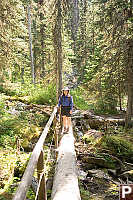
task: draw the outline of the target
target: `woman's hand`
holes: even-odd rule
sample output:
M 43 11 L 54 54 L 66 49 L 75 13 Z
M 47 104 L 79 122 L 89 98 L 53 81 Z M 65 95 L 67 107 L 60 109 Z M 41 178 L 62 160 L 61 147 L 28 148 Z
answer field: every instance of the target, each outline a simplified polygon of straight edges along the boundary
M 70 114 L 72 114 L 72 110 L 70 110 Z

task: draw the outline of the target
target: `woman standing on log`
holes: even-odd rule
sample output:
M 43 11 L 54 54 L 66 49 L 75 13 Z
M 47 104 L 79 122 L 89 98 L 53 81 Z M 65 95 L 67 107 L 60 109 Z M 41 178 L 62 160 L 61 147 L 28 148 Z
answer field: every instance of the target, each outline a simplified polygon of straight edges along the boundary
M 63 124 L 64 132 L 69 132 L 69 129 L 71 125 L 71 118 L 73 107 L 73 99 L 69 92 L 70 92 L 69 88 L 67 87 L 65 87 L 64 89 L 63 87 L 62 94 L 59 98 L 58 108 L 62 107 L 61 108 L 61 115 L 63 119 Z

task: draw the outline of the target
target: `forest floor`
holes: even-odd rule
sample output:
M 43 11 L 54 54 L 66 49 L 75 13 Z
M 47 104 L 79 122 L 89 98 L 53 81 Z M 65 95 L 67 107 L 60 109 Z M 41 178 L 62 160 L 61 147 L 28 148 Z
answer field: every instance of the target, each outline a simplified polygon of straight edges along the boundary
M 77 155 L 77 162 L 79 169 L 79 181 L 81 196 L 82 200 L 118 200 L 119 192 L 119 183 L 132 183 L 133 179 L 133 175 L 129 173 L 133 167 L 133 160 L 130 158 L 133 153 L 133 148 L 131 143 L 133 142 L 133 130 L 131 129 L 127 131 L 120 125 L 113 125 L 106 127 L 108 130 L 103 129 L 103 125 L 97 129 L 88 127 L 90 118 L 85 116 L 89 115 L 87 112 L 79 113 L 75 110 L 77 112 L 77 116 L 74 115 L 72 119 L 73 121 L 74 134 L 76 138 L 75 146 Z M 1 186 L 0 195 L 0 200 L 12 199 L 12 196 L 15 191 L 23 172 L 28 158 L 44 127 L 49 117 L 53 107 L 33 104 L 27 104 L 17 99 L 4 96 L 4 108 L 5 113 L 3 117 L 3 121 L 0 121 L 0 128 L 4 127 L 5 131 L 10 130 L 14 131 L 6 135 L 1 136 L 0 141 L 4 145 L 0 150 L 0 182 Z M 90 125 L 93 125 L 92 120 L 96 124 L 100 117 L 107 120 L 124 119 L 124 114 L 110 115 L 97 115 L 93 114 Z M 19 135 L 21 138 L 21 152 L 18 156 L 16 153 L 16 142 L 13 136 L 14 133 Z M 28 195 L 28 199 L 34 199 L 34 195 L 31 190 Z M 48 144 L 51 139 L 51 135 L 47 142 Z M 20 130 L 24 130 L 20 135 Z M 4 144 L 4 138 L 6 138 L 6 142 Z M 0 131 L 4 131 L 1 128 Z
M 106 115 L 93 113 L 95 112 L 76 110 L 73 117 L 73 126 L 76 139 L 77 139 L 75 145 L 79 170 L 79 181 L 80 185 L 81 199 L 86 200 L 119 200 L 119 188 L 120 184 L 133 184 L 133 161 L 132 157 L 133 149 L 133 128 L 125 129 L 124 124 L 125 112 L 114 114 L 104 114 Z

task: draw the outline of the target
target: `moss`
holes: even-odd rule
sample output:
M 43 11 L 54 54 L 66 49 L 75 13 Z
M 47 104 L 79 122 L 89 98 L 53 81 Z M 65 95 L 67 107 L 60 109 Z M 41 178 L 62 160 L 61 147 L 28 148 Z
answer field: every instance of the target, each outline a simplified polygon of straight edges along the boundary
M 106 149 L 106 150 L 110 151 L 111 154 L 127 161 L 132 161 L 133 150 L 133 146 L 131 140 L 130 142 L 130 138 L 124 138 L 124 136 L 119 136 L 121 135 L 114 136 L 115 135 L 111 136 L 105 136 L 101 139 L 99 144 L 98 145 L 101 149 L 102 152 L 102 149 Z
M 90 192 L 84 188 L 81 182 L 79 183 L 80 191 L 80 195 L 82 200 L 88 200 L 90 196 Z
M 93 144 L 95 140 L 94 136 L 90 136 L 85 134 L 82 138 L 82 139 L 86 144 L 90 143 L 88 144 Z
M 20 181 L 20 177 L 21 178 L 27 164 L 27 162 L 29 158 L 29 154 L 23 153 L 22 152 L 19 156 L 19 158 L 14 151 L 5 150 L 1 149 L 3 150 L 0 150 L 0 158 L 1 156 L 0 163 L 0 196 L 0 200 L 8 200 L 12 199 L 14 193 L 15 193 L 17 186 L 16 182 Z M 16 169 L 18 170 L 17 173 L 18 171 L 17 177 L 14 177 L 15 173 L 16 173 Z

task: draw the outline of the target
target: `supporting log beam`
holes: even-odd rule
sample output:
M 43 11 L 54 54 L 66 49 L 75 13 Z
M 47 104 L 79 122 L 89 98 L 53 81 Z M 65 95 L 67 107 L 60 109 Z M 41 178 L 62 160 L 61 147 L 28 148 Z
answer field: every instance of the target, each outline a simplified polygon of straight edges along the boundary
M 61 140 L 59 148 L 58 147 L 59 152 L 56 166 L 54 180 L 53 184 L 51 200 L 81 200 L 78 184 L 77 168 L 76 163 L 76 155 L 74 147 L 74 139 L 72 131 L 72 129 L 71 127 L 69 134 L 64 135 Z

